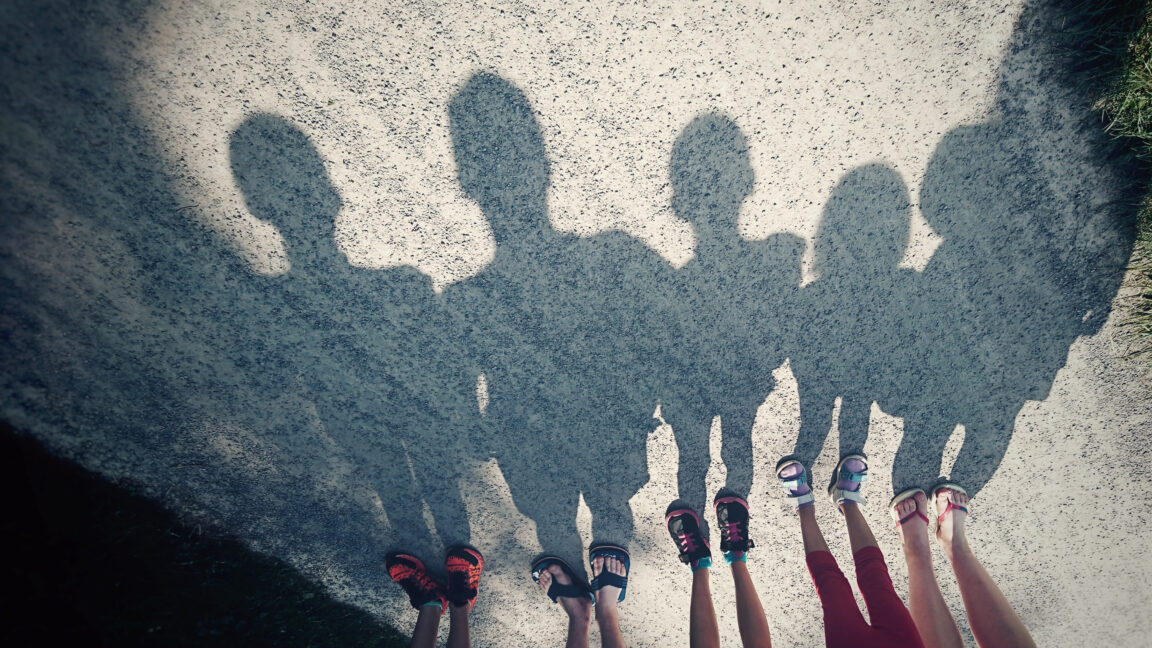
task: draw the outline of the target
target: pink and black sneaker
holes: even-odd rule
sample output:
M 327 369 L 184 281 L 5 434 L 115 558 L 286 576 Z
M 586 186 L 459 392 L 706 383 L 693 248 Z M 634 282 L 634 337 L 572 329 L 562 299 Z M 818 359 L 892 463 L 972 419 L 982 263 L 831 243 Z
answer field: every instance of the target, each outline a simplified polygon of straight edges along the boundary
M 717 493 L 714 499 L 714 506 L 721 538 L 720 549 L 724 553 L 726 562 L 730 565 L 733 561 L 742 560 L 747 551 L 755 546 L 748 533 L 749 525 L 749 515 L 747 502 L 730 489 L 724 488 Z
M 695 569 L 711 566 L 711 554 L 710 547 L 703 534 L 701 521 L 698 515 L 683 500 L 676 500 L 669 505 L 666 514 L 666 524 L 669 532 L 679 551 L 680 560 Z

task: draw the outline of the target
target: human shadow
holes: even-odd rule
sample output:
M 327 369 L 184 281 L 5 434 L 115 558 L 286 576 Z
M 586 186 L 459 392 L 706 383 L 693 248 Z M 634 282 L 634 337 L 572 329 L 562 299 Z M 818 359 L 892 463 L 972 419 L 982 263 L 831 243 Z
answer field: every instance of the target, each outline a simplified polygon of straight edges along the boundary
M 1000 85 L 992 118 L 984 123 L 952 129 L 936 147 L 924 175 L 918 202 L 923 216 L 942 241 L 922 272 L 913 275 L 896 267 L 907 231 L 906 189 L 897 175 L 876 165 L 855 170 L 840 183 L 829 200 L 815 243 L 819 279 L 806 288 L 803 302 L 810 339 L 795 349 L 794 365 L 800 387 L 802 424 L 795 452 L 810 460 L 818 453 L 830 426 L 831 398 L 841 396 L 839 453 L 862 450 L 867 434 L 870 403 L 904 419 L 904 434 L 893 464 L 893 489 L 931 485 L 945 472 L 975 495 L 992 478 L 1006 453 L 1017 417 L 1027 400 L 1045 400 L 1077 337 L 1096 333 L 1109 314 L 1133 243 L 1133 176 L 1117 171 L 1109 159 L 1112 148 L 1094 118 L 1090 99 L 1060 43 L 1062 14 L 1043 3 L 1031 3 L 1022 14 L 1000 70 Z M 944 451 L 958 424 L 964 426 L 963 442 L 950 471 L 943 465 Z M 830 282 L 823 277 L 837 267 L 851 271 Z M 1045 78 L 1046 84 L 1019 85 L 1023 76 Z
M 879 163 L 855 168 L 841 179 L 826 202 L 814 243 L 814 270 L 818 278 L 801 289 L 797 338 L 790 354 L 791 366 L 797 381 L 801 423 L 793 453 L 809 466 L 817 458 L 832 427 L 836 398 L 841 398 L 837 421 L 840 454 L 862 453 L 867 439 L 872 402 L 886 400 L 882 376 L 891 371 L 894 355 L 907 343 L 908 325 L 903 308 L 904 295 L 913 288 L 914 271 L 898 267 L 909 238 L 911 205 L 907 188 L 897 171 Z
M 726 471 L 725 486 L 744 496 L 750 492 L 753 474 L 752 429 L 758 409 L 775 385 L 771 372 L 783 362 L 790 346 L 786 333 L 794 316 L 805 241 L 793 235 L 777 234 L 759 242 L 741 238 L 738 227 L 739 209 L 756 184 L 745 136 L 731 118 L 715 113 L 698 116 L 684 128 L 673 145 L 670 164 L 673 212 L 694 226 L 696 241 L 694 258 L 675 272 L 660 337 L 664 352 L 653 354 L 653 369 L 663 378 L 660 388 L 662 418 L 672 425 L 679 450 L 678 488 L 680 498 L 699 511 L 706 505 L 705 476 L 710 463 L 709 432 L 713 418 L 720 415 L 722 460 Z
M 1133 245 L 1136 185 L 1131 174 L 1114 171 L 1108 159 L 1112 146 L 1099 124 L 1084 82 L 1074 74 L 1073 54 L 1060 48 L 1062 16 L 1035 2 L 1023 12 L 1001 70 L 995 117 L 986 123 L 954 129 L 939 143 L 927 167 L 920 194 L 921 213 L 943 240 L 922 273 L 909 310 L 917 316 L 919 339 L 912 362 L 923 369 L 911 380 L 900 381 L 896 409 L 905 417 L 905 434 L 894 463 L 893 487 L 928 484 L 941 473 L 941 455 L 956 424 L 964 424 L 965 435 L 949 476 L 976 493 L 993 477 L 1009 445 L 1017 416 L 1027 400 L 1045 400 L 1077 337 L 1096 333 L 1108 317 Z M 1048 82 L 1034 90 L 1015 85 L 1021 68 L 1042 60 L 1041 74 Z M 1032 36 L 1036 31 L 1050 35 L 1042 40 Z M 1076 147 L 1060 144 L 1068 138 Z M 1062 106 L 1059 112 L 1043 106 Z
M 381 428 L 347 451 L 330 436 L 318 434 L 308 382 L 327 387 L 358 381 L 330 358 L 349 357 L 359 347 L 342 345 L 340 325 L 325 343 L 339 346 L 326 361 L 319 350 L 320 303 L 280 285 L 303 286 L 288 280 L 259 277 L 224 236 L 203 225 L 211 206 L 188 190 L 183 167 L 168 156 L 126 85 L 124 49 L 113 45 L 109 33 L 138 33 L 150 11 L 148 2 L 85 3 L 49 0 L 13 4 L 2 27 L 5 56 L 0 58 L 7 96 L 17 99 L 0 106 L 4 164 L 0 172 L 0 191 L 5 197 L 5 217 L 0 219 L 0 295 L 4 343 L 0 396 L 3 417 L 29 431 L 51 449 L 111 478 L 131 480 L 196 526 L 223 528 L 262 550 L 291 559 L 296 566 L 335 565 L 348 580 L 367 590 L 384 587 L 379 559 L 406 512 L 392 493 L 418 491 L 407 462 L 383 483 L 376 468 L 361 469 L 361 447 L 396 439 L 395 427 Z M 287 183 L 272 185 L 284 203 L 294 200 L 330 214 L 338 201 L 313 182 L 296 189 Z M 445 513 L 435 524 L 446 541 L 455 525 Z M 417 498 L 402 503 L 420 510 L 424 504 Z M 300 152 L 292 140 L 285 158 Z M 386 403 L 368 402 L 380 412 Z M 343 317 L 339 303 L 332 317 Z
M 356 469 L 374 485 L 400 546 L 436 557 L 448 545 L 470 542 L 468 515 L 459 488 L 477 410 L 466 376 L 468 354 L 427 277 L 411 267 L 366 270 L 351 265 L 337 247 L 334 224 L 342 204 L 318 152 L 304 133 L 278 115 L 258 114 L 247 117 L 231 134 L 230 149 L 231 168 L 251 213 L 277 227 L 285 241 L 291 270 L 279 276 L 254 279 L 256 299 L 276 302 L 278 322 L 236 338 L 238 354 L 255 339 L 304 382 L 326 434 L 355 459 Z M 432 515 L 435 534 L 423 517 L 425 504 Z M 261 311 L 245 304 L 248 314 Z
M 660 318 L 658 290 L 667 285 L 668 264 L 648 248 L 619 231 L 583 238 L 555 231 L 549 222 L 547 196 L 551 170 L 540 127 L 524 92 L 499 76 L 483 72 L 472 75 L 450 99 L 449 117 L 459 181 L 465 193 L 478 204 L 490 224 L 496 247 L 493 260 L 480 274 L 445 289 L 448 304 L 459 319 L 476 358 L 475 372 L 484 373 L 490 396 L 483 423 L 486 454 L 496 458 L 518 509 L 534 521 L 544 550 L 579 559 L 582 549 L 576 526 L 577 505 L 582 495 L 592 515 L 594 540 L 627 543 L 632 537 L 633 523 L 629 500 L 648 479 L 645 439 L 655 426 L 656 385 L 645 356 L 659 351 L 652 335 Z

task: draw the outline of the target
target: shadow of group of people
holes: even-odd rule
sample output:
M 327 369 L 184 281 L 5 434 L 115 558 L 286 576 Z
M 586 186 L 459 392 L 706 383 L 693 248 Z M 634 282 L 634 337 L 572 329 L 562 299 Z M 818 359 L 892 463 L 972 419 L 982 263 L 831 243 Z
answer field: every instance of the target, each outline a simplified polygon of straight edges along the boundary
M 17 35 L 3 69 L 19 102 L 2 107 L 7 163 L 1 179 L 12 217 L 4 220 L 5 380 L 5 415 L 88 452 L 99 441 L 147 480 L 212 488 L 211 479 L 169 468 L 164 457 L 189 437 L 181 426 L 199 415 L 228 420 L 269 439 L 303 434 L 278 407 L 299 395 L 331 441 L 375 489 L 398 544 L 419 548 L 467 541 L 470 531 L 463 480 L 472 462 L 496 459 L 519 511 L 535 521 L 541 544 L 564 556 L 581 555 L 575 517 L 581 495 L 590 510 L 596 539 L 627 542 L 633 532 L 629 500 L 647 480 L 646 445 L 656 406 L 676 433 L 681 498 L 703 509 L 710 425 L 719 415 L 728 487 L 746 495 L 753 477 L 752 424 L 773 383 L 772 372 L 788 358 L 799 387 L 801 427 L 794 451 L 809 465 L 829 437 L 837 397 L 840 453 L 864 448 L 872 403 L 904 420 L 904 435 L 893 469 L 894 487 L 929 483 L 940 472 L 943 447 L 959 423 L 967 433 L 950 475 L 975 494 L 997 470 L 1024 400 L 1044 398 L 1076 337 L 1097 331 L 1108 314 L 1133 241 L 1124 210 L 1058 191 L 1027 113 L 1031 99 L 1002 84 L 995 120 L 951 130 L 936 147 L 921 184 L 919 210 L 943 241 L 922 272 L 902 268 L 913 202 L 901 174 L 883 164 L 868 164 L 845 174 L 828 197 L 814 241 L 814 282 L 800 286 L 804 240 L 786 233 L 745 241 L 736 228 L 741 206 L 756 185 L 771 193 L 769 181 L 754 176 L 742 127 L 720 113 L 697 116 L 675 139 L 669 166 L 673 211 L 695 229 L 695 257 L 679 269 L 625 233 L 609 232 L 583 238 L 554 230 L 546 204 L 551 169 L 543 135 L 524 92 L 493 73 L 475 73 L 457 90 L 448 108 L 460 187 L 481 207 L 496 241 L 495 257 L 480 273 L 436 293 L 429 278 L 412 268 L 366 269 L 350 265 L 334 235 L 341 199 L 309 137 L 281 116 L 252 114 L 231 133 L 231 169 L 252 214 L 278 227 L 292 268 L 280 277 L 257 276 L 182 210 L 177 178 L 134 110 L 114 61 L 105 60 L 84 16 L 57 0 L 25 11 L 36 38 Z M 222 508 L 242 493 L 267 491 L 265 519 L 312 523 L 317 544 L 338 547 L 347 539 L 308 509 L 337 505 L 299 490 L 289 474 L 271 485 L 205 468 L 211 477 L 232 479 L 213 500 Z M 145 3 L 97 4 L 110 26 L 137 19 Z M 59 233 L 73 226 L 91 245 L 70 247 Z M 483 412 L 475 396 L 480 375 L 489 389 Z M 1056 20 L 1039 4 L 1029 20 Z M 63 258 L 73 248 L 95 256 Z
M 696 230 L 695 257 L 679 270 L 627 234 L 611 232 L 583 238 L 553 230 L 548 213 L 549 162 L 541 130 L 524 92 L 495 74 L 477 72 L 455 93 L 448 110 L 460 185 L 487 217 L 496 243 L 495 258 L 478 274 L 434 294 L 430 279 L 407 267 L 368 271 L 351 266 L 336 248 L 333 224 L 341 202 L 307 136 L 277 115 L 252 115 L 232 134 L 232 170 L 253 214 L 278 226 L 287 244 L 291 271 L 271 279 L 297 314 L 303 337 L 282 350 L 310 380 L 318 414 L 331 434 L 381 469 L 412 470 L 413 492 L 389 488 L 388 517 L 399 526 L 425 528 L 420 503 L 429 504 L 438 534 L 467 540 L 468 519 L 459 490 L 464 459 L 496 458 L 519 510 L 536 522 L 542 545 L 579 556 L 576 510 L 582 495 L 593 516 L 593 536 L 623 542 L 632 536 L 629 499 L 648 481 L 645 447 L 657 403 L 680 449 L 679 495 L 697 508 L 704 504 L 710 422 L 720 415 L 727 487 L 746 494 L 752 483 L 752 426 L 758 408 L 773 388 L 772 371 L 789 358 L 799 389 L 802 422 L 795 454 L 811 464 L 831 431 L 835 399 L 840 398 L 840 453 L 863 451 L 872 403 L 906 421 L 894 468 L 894 487 L 931 483 L 940 472 L 944 446 L 959 423 L 967 430 L 951 475 L 977 492 L 997 469 L 1025 399 L 1043 399 L 1074 338 L 1099 329 L 1119 277 L 1112 256 L 1078 256 L 1048 221 L 1053 200 L 1017 129 L 994 123 L 956 129 L 939 144 L 924 178 L 920 210 L 943 241 L 922 273 L 901 267 L 913 216 L 910 194 L 898 171 L 873 163 L 848 172 L 828 198 L 814 243 L 816 281 L 801 287 L 802 238 L 782 233 L 754 242 L 738 235 L 738 212 L 756 184 L 743 132 L 723 114 L 699 115 L 675 139 L 670 165 L 674 212 Z M 488 388 L 488 404 L 482 413 L 474 396 L 481 374 Z

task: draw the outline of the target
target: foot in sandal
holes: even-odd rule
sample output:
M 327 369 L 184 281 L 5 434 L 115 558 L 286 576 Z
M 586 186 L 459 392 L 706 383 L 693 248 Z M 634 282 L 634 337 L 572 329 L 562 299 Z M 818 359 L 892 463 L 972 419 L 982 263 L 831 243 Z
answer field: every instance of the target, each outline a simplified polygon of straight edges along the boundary
M 603 547 L 590 551 L 590 561 L 593 574 L 593 581 L 592 588 L 594 592 L 597 608 L 615 607 L 618 602 L 624 599 L 627 583 L 629 564 L 628 553 L 617 547 Z
M 958 485 L 950 482 L 945 482 L 935 487 L 932 492 L 934 503 L 938 514 L 937 527 L 937 537 L 947 551 L 966 545 L 965 525 L 968 514 L 969 497 L 964 489 Z
M 593 601 L 591 594 L 585 586 L 576 581 L 571 567 L 561 559 L 547 555 L 532 565 L 532 577 L 537 582 L 539 589 L 548 595 L 552 600 L 560 605 L 571 619 L 578 620 L 586 625 L 590 623 Z
M 902 492 L 895 496 L 890 504 L 890 509 L 899 530 L 902 544 L 906 549 L 925 551 L 929 549 L 928 527 L 930 519 L 928 513 L 928 497 L 922 489 L 915 488 Z

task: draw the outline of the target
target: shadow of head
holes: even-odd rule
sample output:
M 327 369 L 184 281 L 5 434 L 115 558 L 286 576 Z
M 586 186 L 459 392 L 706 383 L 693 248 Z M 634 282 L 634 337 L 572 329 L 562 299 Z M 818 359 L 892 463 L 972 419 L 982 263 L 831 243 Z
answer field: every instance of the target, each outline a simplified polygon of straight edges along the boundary
M 255 114 L 245 119 L 232 133 L 229 151 L 233 175 L 248 208 L 253 215 L 276 226 L 286 241 L 291 262 L 304 261 L 330 246 L 334 249 L 334 221 L 341 207 L 341 201 L 335 188 L 331 184 L 323 161 L 307 135 L 281 117 L 268 114 Z
M 814 246 L 816 270 L 822 275 L 848 275 L 856 277 L 890 271 L 898 266 L 908 242 L 911 216 L 909 193 L 900 175 L 892 168 L 879 164 L 870 164 L 850 171 L 835 187 L 825 206 Z
M 674 142 L 670 164 L 670 179 L 673 189 L 672 208 L 681 217 L 692 223 L 698 229 L 725 235 L 736 235 L 740 205 L 753 190 L 755 178 L 749 159 L 747 142 L 739 127 L 728 117 L 717 114 L 706 114 L 693 119 Z
M 449 119 L 458 178 L 465 193 L 478 203 L 489 219 L 498 243 L 512 239 L 525 230 L 539 229 L 548 224 L 545 216 L 547 191 L 550 179 L 550 170 L 541 130 L 526 95 L 509 81 L 490 73 L 482 72 L 473 75 L 454 96 L 449 105 Z

